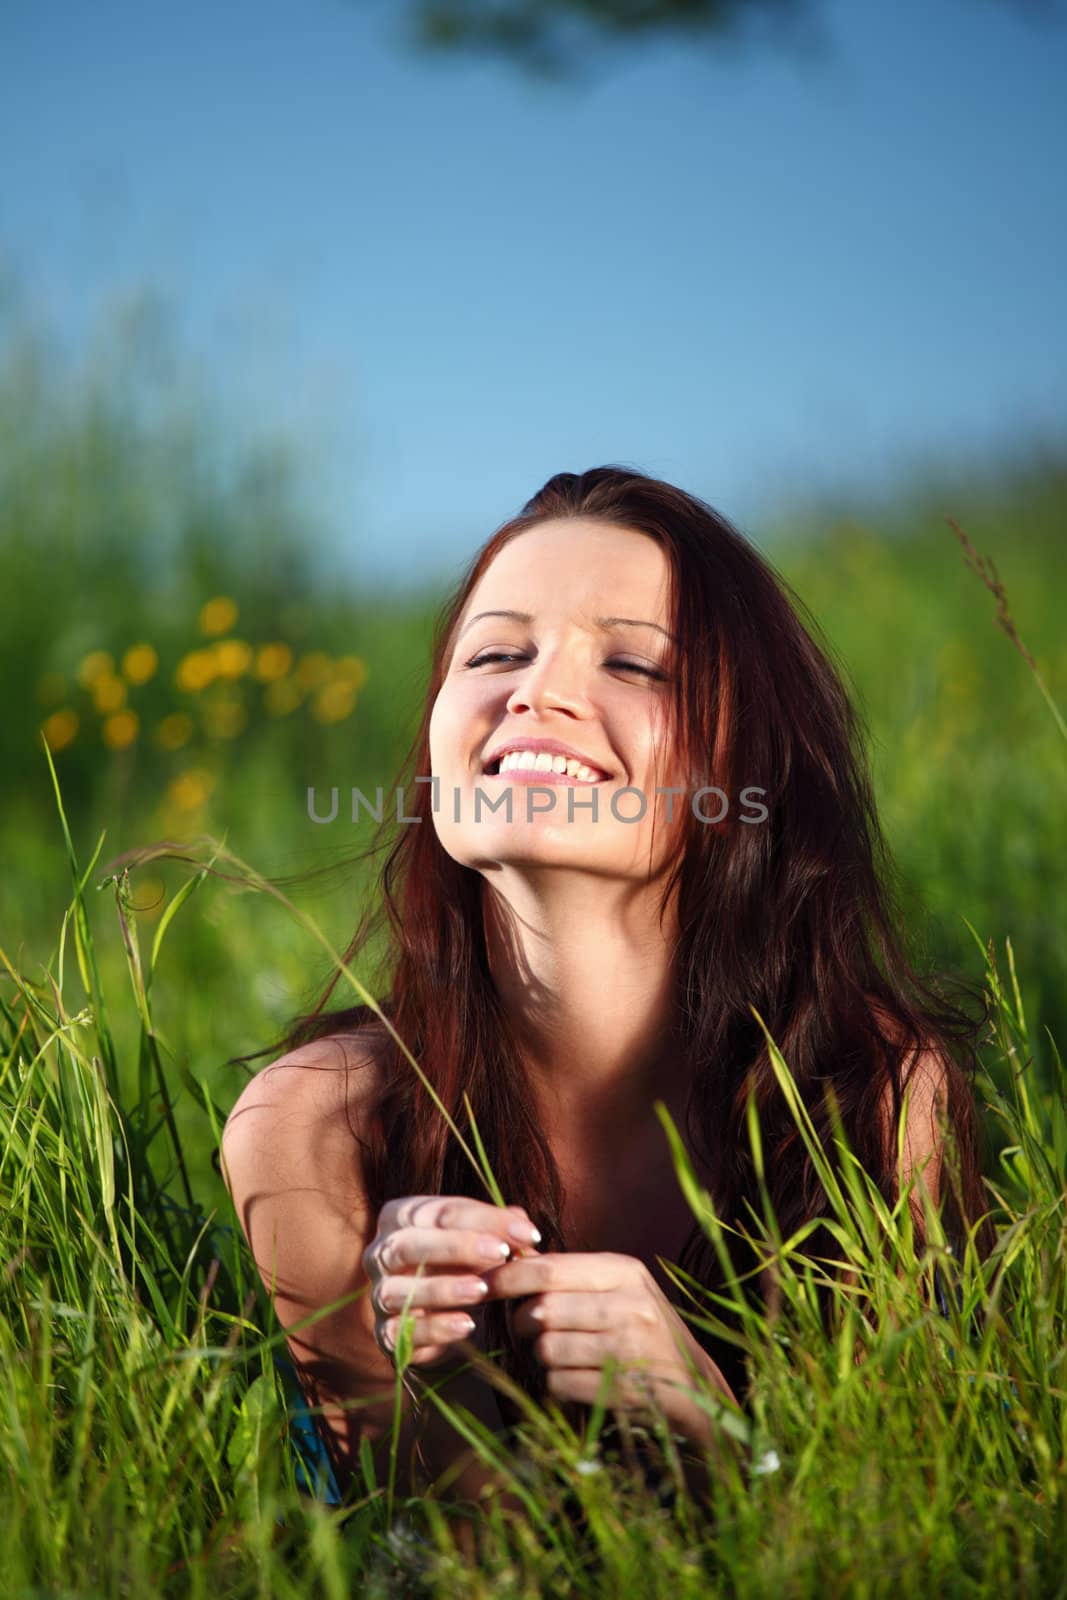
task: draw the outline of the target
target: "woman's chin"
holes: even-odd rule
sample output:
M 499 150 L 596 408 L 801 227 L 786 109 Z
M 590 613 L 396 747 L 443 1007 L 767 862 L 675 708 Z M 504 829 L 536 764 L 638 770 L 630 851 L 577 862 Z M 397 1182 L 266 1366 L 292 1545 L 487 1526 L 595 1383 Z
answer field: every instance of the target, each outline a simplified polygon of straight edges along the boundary
M 522 831 L 508 829 L 507 836 L 465 841 L 451 852 L 477 870 L 552 866 L 580 870 L 601 871 L 610 866 L 604 851 L 591 848 L 591 842 L 537 828 Z

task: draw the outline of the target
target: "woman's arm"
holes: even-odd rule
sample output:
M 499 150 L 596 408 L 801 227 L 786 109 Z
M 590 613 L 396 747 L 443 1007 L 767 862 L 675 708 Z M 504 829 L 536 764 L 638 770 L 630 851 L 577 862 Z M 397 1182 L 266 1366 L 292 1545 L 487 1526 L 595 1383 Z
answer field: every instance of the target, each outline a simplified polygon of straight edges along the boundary
M 945 1061 L 937 1049 L 927 1043 L 921 1050 L 913 1051 L 904 1064 L 902 1082 L 908 1102 L 901 1156 L 898 1194 L 916 1177 L 911 1203 L 920 1222 L 922 1217 L 920 1190 L 924 1186 L 935 1207 L 939 1204 L 943 1155 L 942 1121 L 948 1114 L 948 1073 Z M 894 1113 L 892 1086 L 887 1082 L 881 1098 L 883 1133 L 894 1168 L 897 1160 L 897 1123 Z
M 882 1135 L 889 1162 L 894 1172 L 894 1193 L 898 1197 L 911 1185 L 909 1204 L 920 1239 L 925 1237 L 924 1195 L 935 1210 L 941 1205 L 945 1123 L 949 1115 L 949 1069 L 939 1048 L 928 1042 L 908 1056 L 902 1068 L 902 1097 L 903 1137 L 895 1111 L 892 1083 L 885 1084 L 879 1103 Z M 863 1343 L 857 1343 L 857 1361 L 866 1359 Z M 907 1277 L 908 1267 L 902 1262 L 897 1271 L 901 1278 Z M 844 1282 L 856 1284 L 855 1274 L 845 1273 Z M 899 1036 L 893 1028 L 889 1036 L 898 1044 Z
M 362 1257 L 378 1222 L 361 1187 L 361 1150 L 352 1132 L 362 1132 L 364 1110 L 376 1088 L 376 1062 L 355 1038 L 336 1038 L 304 1045 L 261 1071 L 244 1089 L 226 1123 L 222 1140 L 223 1168 L 243 1230 L 268 1293 L 273 1288 L 277 1321 L 286 1329 L 324 1305 L 359 1290 L 353 1301 L 286 1339 L 308 1405 L 325 1408 L 317 1420 L 343 1493 L 358 1467 L 361 1438 L 369 1439 L 379 1483 L 387 1479 L 395 1401 L 395 1369 L 375 1339 L 375 1317 Z M 443 1472 L 461 1469 L 450 1493 L 461 1498 L 475 1497 L 486 1480 L 467 1448 L 429 1400 L 417 1412 L 407 1390 L 403 1391 L 396 1476 L 399 1492 L 415 1492 Z M 444 1378 L 443 1396 L 497 1429 L 503 1425 L 490 1387 L 471 1373 L 456 1374 L 456 1363 L 444 1363 L 427 1374 L 434 1383 Z

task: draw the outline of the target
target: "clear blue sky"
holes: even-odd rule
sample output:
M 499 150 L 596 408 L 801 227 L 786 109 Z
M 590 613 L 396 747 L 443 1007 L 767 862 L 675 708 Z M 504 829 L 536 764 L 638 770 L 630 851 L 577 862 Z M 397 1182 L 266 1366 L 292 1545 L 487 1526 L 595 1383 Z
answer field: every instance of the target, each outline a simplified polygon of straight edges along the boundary
M 33 300 L 77 341 L 104 304 L 147 284 L 171 300 L 195 370 L 247 432 L 292 432 L 308 454 L 308 499 L 359 568 L 403 580 L 414 571 L 449 573 L 552 472 L 620 459 L 674 480 L 711 500 L 758 539 L 771 520 L 819 489 L 883 484 L 914 461 L 983 460 L 1001 441 L 1063 426 L 1067 363 L 1066 24 L 1035 25 L 996 0 L 837 0 L 819 8 L 830 50 L 818 60 L 760 48 L 714 57 L 671 45 L 613 55 L 587 87 L 547 87 L 494 60 L 420 56 L 405 46 L 393 0 L 189 0 L 164 6 L 129 0 L 5 0 L 0 26 L 0 253 L 31 281 Z

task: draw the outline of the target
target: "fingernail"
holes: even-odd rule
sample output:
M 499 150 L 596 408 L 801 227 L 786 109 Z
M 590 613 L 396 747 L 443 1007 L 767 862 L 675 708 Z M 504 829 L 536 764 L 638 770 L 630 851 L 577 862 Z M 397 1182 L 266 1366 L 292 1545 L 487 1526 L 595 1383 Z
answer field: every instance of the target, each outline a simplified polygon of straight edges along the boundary
M 456 1316 L 451 1319 L 451 1327 L 457 1332 L 467 1334 L 473 1330 L 475 1325 L 472 1318 L 465 1314 Z
M 488 1285 L 483 1279 L 471 1279 L 460 1284 L 460 1292 L 463 1298 L 479 1298 L 488 1294 Z
M 510 1246 L 503 1240 L 485 1237 L 479 1241 L 478 1252 L 482 1259 L 499 1263 L 507 1258 L 510 1254 Z
M 518 1219 L 509 1225 L 509 1232 L 512 1238 L 521 1243 L 539 1243 L 542 1237 L 540 1231 L 532 1224 L 522 1219 Z

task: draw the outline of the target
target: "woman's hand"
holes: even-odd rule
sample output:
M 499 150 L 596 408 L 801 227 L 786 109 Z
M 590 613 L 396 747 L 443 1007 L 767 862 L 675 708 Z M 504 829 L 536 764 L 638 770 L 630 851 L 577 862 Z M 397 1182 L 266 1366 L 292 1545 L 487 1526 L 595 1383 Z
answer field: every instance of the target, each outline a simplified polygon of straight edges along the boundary
M 640 1260 L 619 1253 L 573 1253 L 535 1254 L 503 1264 L 489 1273 L 490 1293 L 494 1298 L 532 1297 L 514 1311 L 514 1333 L 535 1338 L 534 1352 L 548 1370 L 548 1391 L 558 1399 L 594 1403 L 600 1390 L 605 1365 L 610 1357 L 620 1363 L 608 1402 L 612 1409 L 643 1409 L 652 1394 L 673 1428 L 697 1443 L 711 1438 L 714 1423 L 693 1398 L 694 1370 L 736 1405 L 737 1400 L 717 1365 L 699 1344 Z
M 475 1321 L 465 1308 L 481 1306 L 487 1297 L 488 1285 L 483 1274 L 524 1249 L 532 1251 L 540 1236 L 524 1210 L 519 1206 L 504 1207 L 456 1196 L 411 1196 L 388 1201 L 381 1211 L 376 1234 L 361 1258 L 370 1281 L 377 1345 L 393 1358 L 403 1308 L 409 1305 L 415 1318 L 412 1363 L 425 1366 L 439 1362 L 474 1331 Z

